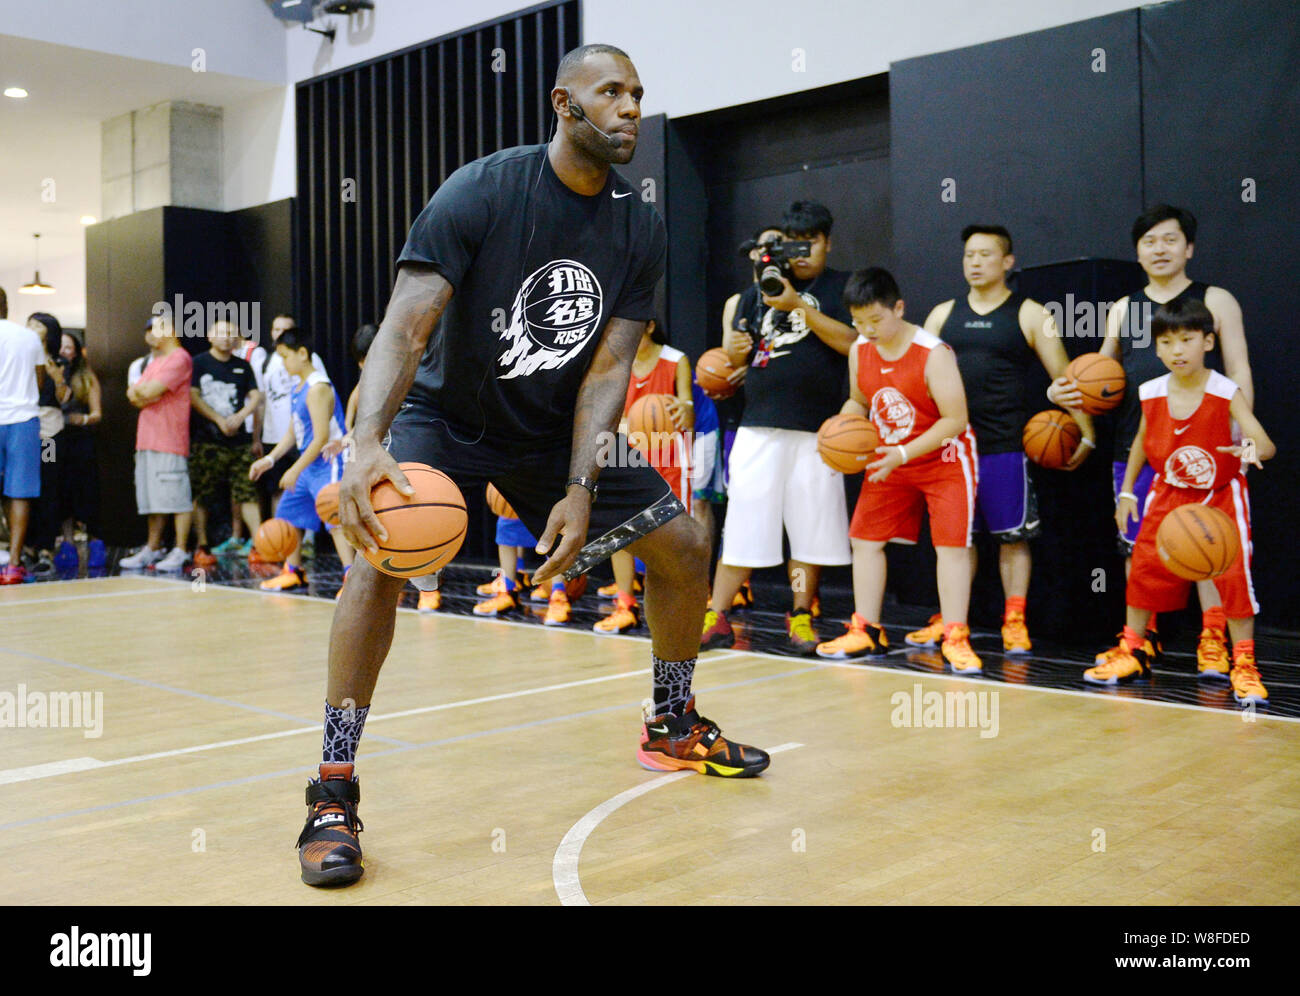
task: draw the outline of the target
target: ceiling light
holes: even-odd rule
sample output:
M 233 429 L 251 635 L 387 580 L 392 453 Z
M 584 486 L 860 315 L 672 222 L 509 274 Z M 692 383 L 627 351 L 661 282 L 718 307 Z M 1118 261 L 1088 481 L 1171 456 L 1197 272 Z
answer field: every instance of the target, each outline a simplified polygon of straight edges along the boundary
M 9 87 L 3 91 L 5 96 L 16 99 L 22 99 L 28 97 L 28 92 L 26 89 L 19 87 Z
M 36 241 L 36 262 L 35 275 L 33 281 L 19 288 L 19 293 L 37 295 L 49 295 L 55 292 L 53 286 L 43 283 L 40 278 L 39 269 L 39 232 L 33 236 Z
M 79 220 L 83 226 L 89 226 L 97 223 L 97 219 L 91 215 L 83 215 Z

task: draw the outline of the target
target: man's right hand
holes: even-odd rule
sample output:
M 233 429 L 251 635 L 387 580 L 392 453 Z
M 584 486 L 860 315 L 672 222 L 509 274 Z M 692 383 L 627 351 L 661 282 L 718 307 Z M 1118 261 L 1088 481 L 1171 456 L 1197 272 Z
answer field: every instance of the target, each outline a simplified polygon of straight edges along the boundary
M 371 502 L 371 490 L 384 479 L 390 481 L 402 495 L 409 498 L 414 494 L 414 489 L 392 456 L 378 442 L 356 443 L 352 460 L 347 465 L 340 485 L 339 514 L 344 537 L 356 548 L 374 552 L 381 541 L 387 540 L 387 534 L 374 512 Z

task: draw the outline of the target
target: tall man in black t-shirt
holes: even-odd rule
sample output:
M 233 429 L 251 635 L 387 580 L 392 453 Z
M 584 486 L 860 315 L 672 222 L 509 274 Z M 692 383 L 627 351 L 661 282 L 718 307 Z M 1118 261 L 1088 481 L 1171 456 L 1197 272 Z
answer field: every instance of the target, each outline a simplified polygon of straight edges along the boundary
M 1053 318 L 1041 304 L 1009 290 L 1005 277 L 1015 266 L 1011 236 L 1002 225 L 971 225 L 962 231 L 964 275 L 969 287 L 968 295 L 936 305 L 925 322 L 925 330 L 939 336 L 953 348 L 966 390 L 970 422 L 975 434 L 979 460 L 975 528 L 991 533 L 1000 541 L 999 566 L 1005 600 L 1002 634 L 1005 654 L 1028 654 L 1032 646 L 1026 624 L 1026 603 L 1032 563 L 1029 541 L 1039 529 L 1035 497 L 1022 444 L 1023 429 L 1032 413 L 1026 383 L 1034 363 L 1041 363 L 1052 379 L 1061 376 L 1069 361 Z M 1066 470 L 1077 467 L 1096 445 L 1092 419 L 1077 409 L 1070 412 L 1082 432 L 1081 444 Z M 913 645 L 929 645 L 942 641 L 943 621 L 936 616 L 928 626 L 905 637 Z M 977 549 L 972 545 L 972 573 Z
M 784 290 L 777 297 L 764 296 L 756 283 L 744 291 L 736 308 L 737 322 L 745 321 L 755 340 L 745 377 L 746 404 L 731 453 L 728 504 L 721 553 L 700 644 L 703 649 L 731 646 L 735 638 L 725 613 L 753 569 L 781 564 L 783 526 L 790 542 L 793 607 L 786 620 L 789 645 L 799 654 L 814 655 L 819 639 L 812 625 L 810 609 L 822 566 L 851 563 L 843 477 L 827 466 L 817 453 L 816 432 L 827 418 L 837 414 L 847 394 L 845 358 L 857 337 L 841 297 L 849 274 L 826 268 L 833 218 L 824 204 L 798 200 L 787 211 L 781 224 L 787 238 L 811 242 L 810 255 L 791 261 L 793 281 L 783 279 Z
M 1159 306 L 1192 299 L 1201 300 L 1214 317 L 1216 349 L 1209 358 L 1211 366 L 1224 371 L 1241 389 L 1248 405 L 1253 405 L 1253 383 L 1240 304 L 1228 290 L 1190 279 L 1185 270 L 1193 254 L 1198 222 L 1189 210 L 1158 203 L 1140 214 L 1130 230 L 1137 257 L 1148 278 L 1147 285 L 1114 303 L 1108 312 L 1106 337 L 1100 352 L 1121 361 L 1126 375 L 1126 392 L 1119 408 L 1113 467 L 1114 489 L 1118 497 L 1141 414 L 1138 388 L 1143 382 L 1166 375 L 1167 369 L 1157 356 L 1150 326 L 1152 313 Z M 1199 676 L 1227 680 L 1230 664 L 1222 602 L 1213 580 L 1196 585 L 1204 615 L 1197 651 Z M 1144 465 L 1134 489 L 1139 515 L 1120 537 L 1120 547 L 1128 563 L 1155 470 Z M 1082 399 L 1076 387 L 1061 377 L 1049 390 L 1049 399 L 1064 406 L 1077 406 Z M 1154 615 L 1149 625 L 1147 652 L 1153 656 L 1159 649 Z M 1119 657 L 1113 650 L 1099 656 L 1097 664 Z
M 233 354 L 240 341 L 239 330 L 227 321 L 216 321 L 208 331 L 210 350 L 194 357 L 191 386 L 191 449 L 189 469 L 193 492 L 193 506 L 198 548 L 208 547 L 207 509 L 229 490 L 231 506 L 237 506 L 251 536 L 255 536 L 261 523 L 258 495 L 248 476 L 253 459 L 252 448 L 253 437 L 245 422 L 260 406 L 262 398 L 253 369 L 248 361 Z
M 636 146 L 642 87 L 629 57 L 613 46 L 588 45 L 565 55 L 550 97 L 560 125 L 550 145 L 510 148 L 460 168 L 439 188 L 411 229 L 385 316 L 360 378 L 354 454 L 340 485 L 341 524 L 353 545 L 374 550 L 385 534 L 368 501 L 372 486 L 385 478 L 410 495 L 399 461 L 427 462 L 450 475 L 465 492 L 493 482 L 549 556 L 534 578 L 571 577 L 625 546 L 647 565 L 645 609 L 652 639 L 654 716 L 643 729 L 636 759 L 651 770 L 690 770 L 722 776 L 755 776 L 769 764 L 764 751 L 725 740 L 716 725 L 698 716 L 690 690 L 709 561 L 709 539 L 656 471 L 630 456 L 625 437 L 616 434 L 634 359 L 664 265 L 666 237 L 659 213 L 609 167 L 630 162 Z M 377 677 L 391 644 L 397 597 L 405 581 L 382 573 L 360 558 L 336 609 L 331 633 L 323 763 L 307 791 L 308 818 L 299 841 L 302 878 L 313 886 L 353 882 L 362 874 L 354 756 Z

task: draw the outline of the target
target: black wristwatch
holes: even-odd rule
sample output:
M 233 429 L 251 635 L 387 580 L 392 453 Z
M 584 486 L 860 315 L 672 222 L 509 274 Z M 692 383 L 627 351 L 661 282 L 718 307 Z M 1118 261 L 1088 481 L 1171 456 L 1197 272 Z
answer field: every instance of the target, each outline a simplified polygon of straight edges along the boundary
M 591 494 L 593 503 L 597 496 L 597 484 L 593 479 L 583 476 L 578 476 L 569 479 L 566 483 L 566 490 L 572 485 L 577 484 L 587 489 Z

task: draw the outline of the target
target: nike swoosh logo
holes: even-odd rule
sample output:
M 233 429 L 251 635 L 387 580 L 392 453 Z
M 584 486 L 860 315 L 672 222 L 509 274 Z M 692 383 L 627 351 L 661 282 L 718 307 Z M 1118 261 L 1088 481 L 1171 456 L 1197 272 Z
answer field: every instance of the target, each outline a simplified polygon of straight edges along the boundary
M 1109 398 L 1121 393 L 1119 392 L 1113 391 L 1106 387 L 1103 387 L 1100 393 L 1102 398 Z
M 628 191 L 621 194 L 617 192 L 612 192 L 612 197 L 615 199 L 619 199 L 624 197 L 631 196 L 632 192 Z
M 885 374 L 892 372 L 894 368 L 881 368 L 880 373 Z
M 1181 428 L 1173 430 L 1175 435 L 1179 435 L 1186 431 L 1191 426 L 1185 426 Z
M 440 558 L 436 557 L 422 564 L 402 568 L 398 568 L 393 565 L 391 557 L 385 557 L 382 563 L 381 568 L 387 572 L 391 572 L 397 576 L 408 576 L 413 572 L 418 571 L 435 563 Z

